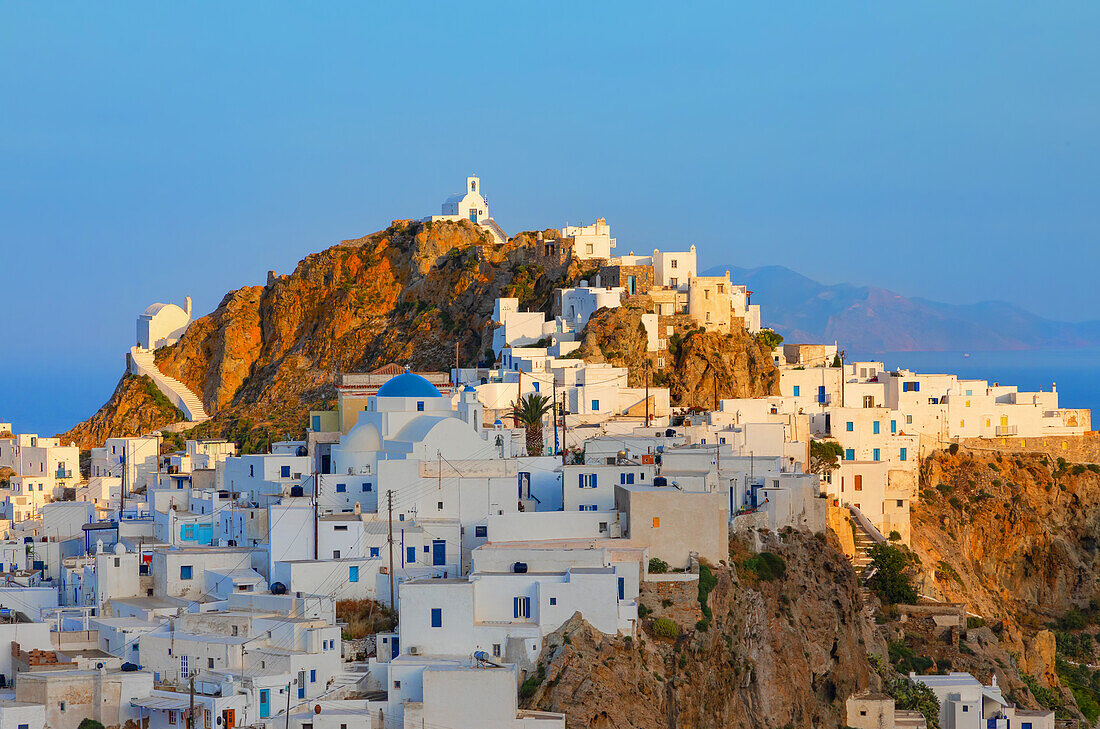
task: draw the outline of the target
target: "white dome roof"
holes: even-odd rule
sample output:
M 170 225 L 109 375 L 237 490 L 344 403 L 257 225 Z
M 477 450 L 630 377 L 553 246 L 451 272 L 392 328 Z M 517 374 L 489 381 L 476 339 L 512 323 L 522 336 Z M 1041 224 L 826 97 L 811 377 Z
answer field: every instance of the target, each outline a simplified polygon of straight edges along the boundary
M 373 423 L 359 423 L 341 438 L 341 449 L 347 451 L 371 452 L 381 450 L 382 440 L 378 429 Z
M 165 310 L 169 311 L 174 310 L 178 311 L 181 315 L 186 316 L 186 312 L 176 304 L 164 303 L 154 303 L 147 307 L 143 314 L 147 316 L 154 316 Z

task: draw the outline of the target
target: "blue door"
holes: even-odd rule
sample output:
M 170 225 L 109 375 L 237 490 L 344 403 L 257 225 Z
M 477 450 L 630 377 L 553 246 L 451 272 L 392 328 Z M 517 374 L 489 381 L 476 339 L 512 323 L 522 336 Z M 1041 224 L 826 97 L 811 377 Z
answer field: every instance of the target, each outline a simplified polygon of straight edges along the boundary
M 266 718 L 270 717 L 270 701 L 269 690 L 260 690 L 260 718 Z
M 391 659 L 398 657 L 400 652 L 399 645 L 399 637 L 395 635 L 390 639 L 391 647 Z
M 306 689 L 305 680 L 305 670 L 298 672 L 298 698 L 301 699 L 305 698 Z
M 446 544 L 445 540 L 433 540 L 432 544 L 433 562 L 433 566 L 441 566 L 446 564 Z
M 477 219 L 478 213 L 476 209 L 472 209 L 469 214 L 469 218 L 471 222 L 477 223 Z
M 406 547 L 406 563 L 415 563 L 416 559 L 415 558 L 416 551 L 415 547 Z
M 625 599 L 625 577 L 618 577 L 618 599 L 621 601 Z

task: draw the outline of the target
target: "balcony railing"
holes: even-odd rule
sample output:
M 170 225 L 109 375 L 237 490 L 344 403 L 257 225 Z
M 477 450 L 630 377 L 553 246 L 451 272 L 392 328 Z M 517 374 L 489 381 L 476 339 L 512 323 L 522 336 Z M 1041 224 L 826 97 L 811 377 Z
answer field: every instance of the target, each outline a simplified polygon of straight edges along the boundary
M 1017 426 L 1013 425 L 1008 426 L 997 426 L 995 431 L 997 436 L 1015 436 L 1017 433 Z

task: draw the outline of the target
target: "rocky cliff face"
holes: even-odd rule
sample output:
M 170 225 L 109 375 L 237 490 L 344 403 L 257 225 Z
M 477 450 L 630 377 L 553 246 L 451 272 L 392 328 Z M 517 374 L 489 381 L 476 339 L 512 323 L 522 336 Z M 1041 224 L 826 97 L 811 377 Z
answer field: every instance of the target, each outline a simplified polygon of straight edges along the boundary
M 424 370 L 447 370 L 457 359 L 465 367 L 484 357 L 493 305 L 497 296 L 516 296 L 524 308 L 549 310 L 553 288 L 568 283 L 579 273 L 572 263 L 555 266 L 526 263 L 526 247 L 536 234 L 520 234 L 506 244 L 495 244 L 483 230 L 467 221 L 426 223 L 396 220 L 388 229 L 308 255 L 290 275 L 270 276 L 267 285 L 246 287 L 227 294 L 214 312 L 193 322 L 179 343 L 156 352 L 157 366 L 199 395 L 212 418 L 194 431 L 197 436 L 226 436 L 259 446 L 275 438 L 303 434 L 308 409 L 333 400 L 336 373 L 368 371 L 394 360 Z M 63 435 L 91 446 L 121 428 L 128 414 L 115 397 L 92 419 Z
M 716 393 L 719 399 L 768 396 L 779 393 L 779 373 L 771 359 L 770 352 L 742 327 L 729 334 L 709 333 L 698 329 L 689 331 L 686 336 L 673 338 L 665 355 L 666 369 L 654 374 L 650 384 L 670 387 L 671 404 L 680 407 L 712 407 Z M 589 362 L 606 363 L 629 369 L 629 386 L 644 387 L 648 359 L 646 332 L 641 318 L 644 311 L 641 307 L 626 306 L 613 309 L 602 309 L 591 317 L 582 335 L 581 346 L 575 354 Z
M 568 726 L 665 728 L 670 727 L 843 727 L 845 698 L 859 689 L 878 686 L 879 679 L 867 654 L 886 650 L 875 642 L 873 627 L 863 611 L 853 571 L 838 552 L 810 534 L 795 533 L 771 537 L 764 548 L 781 558 L 785 566 L 782 578 L 762 579 L 754 569 L 751 556 L 735 543 L 730 553 L 733 565 L 713 568 L 717 581 L 705 601 L 712 617 L 704 629 L 688 622 L 693 618 L 704 619 L 696 582 L 684 590 L 656 590 L 649 582 L 641 600 L 652 612 L 645 620 L 645 634 L 637 641 L 603 636 L 576 616 L 548 638 L 542 657 L 543 678 L 524 704 L 530 708 L 566 712 Z M 658 620 L 675 620 L 678 637 L 653 637 Z
M 1074 607 L 1088 604 L 1100 587 L 1100 526 L 1095 518 L 1100 508 L 1100 474 L 1083 465 L 1065 464 L 1065 469 L 1048 456 L 1032 454 L 1004 454 L 963 449 L 953 456 L 943 451 L 933 454 L 921 468 L 921 500 L 912 511 L 913 547 L 921 556 L 930 587 L 951 600 L 966 600 L 971 610 L 992 620 L 1007 619 L 1024 625 L 1042 623 Z
M 121 437 L 142 435 L 183 419 L 183 415 L 159 390 L 149 377 L 127 374 L 121 380 L 107 403 L 94 415 L 60 437 L 63 444 L 74 443 L 83 449 L 102 445 L 107 437 Z

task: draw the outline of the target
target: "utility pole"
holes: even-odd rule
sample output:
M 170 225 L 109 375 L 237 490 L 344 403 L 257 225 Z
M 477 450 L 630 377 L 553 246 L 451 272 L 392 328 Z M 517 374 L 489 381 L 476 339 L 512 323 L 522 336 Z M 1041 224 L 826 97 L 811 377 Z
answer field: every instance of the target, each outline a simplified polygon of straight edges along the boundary
M 718 409 L 718 391 L 717 374 L 713 374 L 713 408 L 716 412 Z
M 396 616 L 397 608 L 395 601 L 394 590 L 394 561 L 393 546 L 394 542 L 393 537 L 393 494 L 392 490 L 387 490 L 387 497 L 388 519 L 389 525 L 388 546 L 389 558 L 389 571 L 390 583 L 389 587 L 390 597 L 391 609 Z
M 645 427 L 648 428 L 650 423 L 650 408 L 649 393 L 650 371 L 650 364 L 647 359 L 645 367 L 645 404 L 646 406 Z
M 288 682 L 287 689 L 286 716 L 286 729 L 289 729 L 289 716 L 291 693 L 291 687 L 294 682 L 294 679 L 292 679 Z
M 552 410 L 554 429 L 554 449 L 555 453 L 559 453 L 558 422 L 559 413 L 558 410 L 558 404 L 556 384 L 556 374 L 553 380 L 553 406 Z
M 455 365 L 454 388 L 456 392 L 458 391 L 459 377 L 459 343 L 456 338 L 455 347 Z
M 194 729 L 194 673 L 192 673 L 189 678 L 189 700 L 188 721 L 187 723 L 188 729 Z
M 441 491 L 442 485 L 442 460 L 441 451 L 437 450 L 438 467 L 437 480 L 437 491 Z
M 567 441 L 566 412 L 565 403 L 565 394 L 563 393 L 561 409 L 562 429 L 562 446 L 561 450 L 562 460 L 562 464 L 566 465 Z
M 319 532 L 319 475 L 315 469 L 313 476 L 314 476 L 314 492 L 313 496 L 314 516 L 314 560 L 319 559 L 319 546 L 318 542 Z

